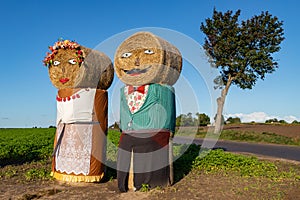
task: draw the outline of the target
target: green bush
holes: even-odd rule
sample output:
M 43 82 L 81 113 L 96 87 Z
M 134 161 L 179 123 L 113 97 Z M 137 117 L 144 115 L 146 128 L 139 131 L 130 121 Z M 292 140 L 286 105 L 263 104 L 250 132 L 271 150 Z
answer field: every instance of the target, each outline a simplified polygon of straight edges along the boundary
M 226 121 L 226 123 L 233 124 L 240 124 L 241 123 L 241 119 L 237 117 L 232 118 L 234 117 L 229 117 Z
M 193 162 L 193 168 L 195 169 L 202 170 L 206 172 L 221 172 L 227 173 L 233 171 L 238 173 L 242 176 L 251 177 L 266 177 L 274 179 L 283 178 L 285 177 L 299 179 L 299 173 L 298 175 L 294 172 L 291 171 L 287 172 L 279 172 L 275 164 L 271 162 L 264 161 L 260 161 L 255 157 L 251 157 L 242 155 L 238 155 L 230 153 L 227 153 L 220 149 L 215 150 L 207 150 L 202 152 Z

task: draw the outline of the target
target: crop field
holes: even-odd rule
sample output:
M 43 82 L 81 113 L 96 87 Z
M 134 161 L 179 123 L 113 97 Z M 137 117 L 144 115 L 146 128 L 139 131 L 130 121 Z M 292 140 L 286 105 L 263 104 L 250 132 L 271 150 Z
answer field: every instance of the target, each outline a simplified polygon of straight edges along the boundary
M 20 164 L 33 161 L 42 160 L 48 159 L 51 154 L 53 150 L 53 143 L 55 132 L 55 128 L 44 128 L 46 129 L 38 128 L 34 128 L 30 129 L 0 129 L 0 166 L 11 164 Z
M 53 149 L 53 141 L 55 133 L 55 128 L 32 128 L 30 129 L 0 129 L 0 199 L 36 199 L 40 198 L 47 199 L 93 199 L 97 195 L 107 199 L 160 199 L 164 198 L 175 199 L 196 199 L 209 197 L 213 199 L 297 199 L 300 195 L 300 164 L 270 160 L 264 160 L 253 157 L 225 152 L 221 149 L 209 151 L 204 151 L 199 155 L 199 151 L 200 147 L 196 145 L 174 145 L 173 149 L 176 159 L 174 163 L 174 174 L 175 184 L 166 188 L 149 188 L 145 186 L 142 191 L 137 192 L 119 193 L 117 188 L 116 171 L 113 167 L 107 167 L 106 179 L 101 184 L 68 184 L 57 182 L 50 176 L 51 162 L 51 156 Z M 107 160 L 109 166 L 114 166 L 116 162 L 117 146 L 120 135 L 119 131 L 115 130 L 108 130 Z M 268 137 L 277 138 L 278 134 L 268 134 Z M 238 133 L 236 129 L 231 128 L 223 131 L 234 131 Z

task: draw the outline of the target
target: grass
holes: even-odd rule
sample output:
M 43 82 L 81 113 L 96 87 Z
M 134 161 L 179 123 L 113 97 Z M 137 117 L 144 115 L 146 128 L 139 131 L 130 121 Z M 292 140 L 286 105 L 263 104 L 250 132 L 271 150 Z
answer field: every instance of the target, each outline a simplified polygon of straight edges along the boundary
M 150 191 L 150 186 L 147 184 L 142 184 L 142 186 L 140 190 L 142 192 L 146 192 Z
M 249 142 L 254 142 L 269 143 L 274 144 L 293 145 L 300 146 L 300 139 L 294 138 L 267 132 L 258 133 L 253 131 L 245 131 L 227 130 L 223 130 L 220 135 L 217 135 L 210 132 L 207 132 L 200 128 L 197 130 L 194 128 L 190 128 L 192 129 L 181 130 L 176 134 L 179 136 L 183 136 L 201 138 L 216 138 L 224 140 L 240 141 Z
M 231 173 L 237 173 L 241 176 L 246 177 L 263 177 L 270 178 L 275 180 L 278 179 L 289 178 L 297 180 L 300 180 L 300 172 L 299 168 L 287 167 L 283 170 L 279 170 L 283 167 L 278 167 L 279 163 L 276 164 L 270 161 L 262 161 L 257 158 L 253 156 L 248 156 L 235 154 L 226 152 L 222 149 L 210 150 L 202 150 L 199 154 L 200 146 L 193 144 L 187 147 L 187 145 L 178 145 L 174 146 L 174 156 L 181 155 L 174 163 L 174 167 L 175 183 L 181 179 L 188 174 L 191 170 L 195 169 L 202 172 L 207 173 L 222 173 L 226 174 Z M 186 150 L 183 154 L 180 150 Z
M 31 180 L 37 180 L 35 179 L 46 180 L 51 179 L 50 172 L 49 168 L 35 168 L 27 170 L 24 174 L 26 180 L 30 181 Z
M 292 138 L 280 135 L 274 134 L 276 133 L 263 132 L 260 134 L 253 132 L 241 132 L 229 130 L 223 130 L 221 134 L 221 139 L 230 140 L 245 141 L 258 142 L 271 143 L 276 144 L 295 145 L 300 145 L 300 140 L 296 140 Z
M 202 151 L 199 156 L 194 159 L 192 167 L 196 169 L 201 170 L 207 173 L 213 172 L 224 172 L 222 173 L 236 172 L 240 175 L 246 177 L 264 177 L 274 179 L 274 180 L 286 178 L 291 178 L 296 180 L 300 180 L 300 172 L 295 170 L 292 168 L 286 171 L 279 171 L 277 166 L 273 162 L 267 161 L 259 161 L 256 157 L 250 156 L 238 155 L 230 153 L 225 152 L 220 149 L 215 150 L 210 150 Z
M 47 180 L 51 179 L 50 175 L 51 165 L 51 155 L 53 148 L 54 129 L 0 129 L 0 159 L 2 166 L 0 169 L 0 178 L 10 178 L 21 175 L 28 181 L 39 180 Z M 206 173 L 237 173 L 241 176 L 248 177 L 264 177 L 271 178 L 275 180 L 288 178 L 291 179 L 300 180 L 300 170 L 292 166 L 284 170 L 280 170 L 275 163 L 265 161 L 261 161 L 254 157 L 232 154 L 219 149 L 208 151 L 210 150 L 202 151 L 199 155 L 200 146 L 194 145 L 178 145 L 174 144 L 173 148 L 175 160 L 174 167 L 175 182 L 179 181 L 193 170 L 200 171 Z M 108 180 L 116 179 L 116 171 L 114 167 L 116 163 L 117 149 L 120 133 L 115 130 L 109 130 L 108 135 L 107 158 L 109 166 L 106 175 Z M 240 138 L 251 139 L 256 141 L 259 140 L 250 134 L 252 133 L 246 133 L 246 136 L 232 131 L 224 131 L 223 138 L 228 138 L 235 139 Z M 289 140 L 280 139 L 277 135 L 263 133 L 260 138 L 265 138 L 265 141 L 279 140 L 288 144 Z M 20 165 L 21 163 L 25 166 L 21 171 L 13 165 Z M 10 163 L 15 164 L 10 166 Z
M 185 176 L 191 171 L 193 167 L 193 163 L 199 154 L 200 148 L 200 146 L 196 145 L 193 144 L 189 146 L 187 145 L 182 145 L 175 144 L 173 147 L 174 161 L 175 161 L 173 165 L 174 169 L 174 181 L 177 182 L 183 178 Z
M 28 162 L 18 165 L 8 165 L 0 168 L 0 180 L 3 179 L 13 179 L 17 178 L 20 182 L 27 181 L 31 182 L 29 181 L 44 180 L 42 181 L 48 180 L 52 180 L 52 177 L 50 176 L 51 170 L 51 161 L 30 161 L 32 162 Z

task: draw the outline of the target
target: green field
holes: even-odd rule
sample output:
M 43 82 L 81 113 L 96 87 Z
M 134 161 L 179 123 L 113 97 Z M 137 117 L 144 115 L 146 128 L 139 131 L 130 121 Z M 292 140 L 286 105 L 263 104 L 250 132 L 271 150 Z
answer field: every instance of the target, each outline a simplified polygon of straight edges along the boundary
M 4 166 L 10 164 L 21 164 L 26 162 L 39 161 L 43 161 L 51 159 L 51 155 L 53 151 L 53 145 L 55 133 L 56 129 L 54 128 L 18 128 L 14 129 L 0 129 L 0 166 Z M 108 158 L 113 161 L 115 161 L 117 146 L 120 135 L 119 131 L 110 130 L 108 136 L 109 143 L 108 144 Z
M 27 162 L 42 160 L 48 159 L 51 154 L 53 150 L 53 143 L 55 132 L 55 128 L 39 128 L 23 129 L 0 129 L 0 164 L 1 166 L 9 164 L 21 164 Z
M 200 146 L 194 145 L 180 145 L 174 144 L 173 148 L 175 160 L 173 164 L 174 172 L 174 185 L 166 188 L 149 188 L 147 184 L 144 185 L 141 191 L 145 191 L 148 195 L 154 199 L 166 199 L 170 197 L 173 199 L 199 199 L 198 196 L 205 196 L 212 186 L 219 186 L 219 188 L 212 193 L 222 199 L 224 194 L 229 194 L 240 199 L 274 199 L 284 199 L 290 195 L 299 197 L 300 165 L 287 162 L 262 160 L 255 157 L 236 154 L 226 152 L 220 149 L 214 150 L 203 150 L 199 156 Z M 51 169 L 51 156 L 53 149 L 53 141 L 55 133 L 55 129 L 31 128 L 33 129 L 0 129 L 0 183 L 1 188 L 0 192 L 5 191 L 4 199 L 33 199 L 44 197 L 53 196 L 53 198 L 60 198 L 60 195 L 67 195 L 60 199 L 69 198 L 69 195 L 75 195 L 77 199 L 81 199 L 88 193 L 94 192 L 98 195 L 118 200 L 119 194 L 115 192 L 113 188 L 117 188 L 116 171 L 115 167 L 117 155 L 117 147 L 120 135 L 119 131 L 113 130 L 109 130 L 108 134 L 107 153 L 107 170 L 102 184 L 87 184 L 79 189 L 75 186 L 71 187 L 67 184 L 59 185 L 60 189 L 56 189 L 58 184 L 50 175 Z M 40 188 L 36 192 L 32 188 Z M 94 188 L 105 188 L 102 190 Z M 134 195 L 139 195 L 137 191 Z M 48 185 L 52 185 L 50 189 Z
M 233 171 L 240 173 L 243 176 L 261 176 L 274 178 L 287 177 L 300 178 L 300 176 L 292 170 L 287 172 L 278 172 L 276 167 L 272 162 L 260 161 L 256 158 L 228 153 L 221 150 L 205 151 L 201 153 L 199 158 L 199 153 L 200 147 L 195 145 L 185 146 L 187 145 L 174 145 L 173 149 L 176 160 L 174 164 L 175 176 L 175 180 L 178 181 L 193 169 L 203 170 L 207 172 L 224 171 L 224 172 Z M 53 141 L 55 133 L 55 128 L 32 128 L 30 129 L 0 129 L 0 163 L 1 167 L 9 165 L 18 165 L 26 163 L 46 163 L 46 167 L 43 167 L 42 171 L 35 172 L 34 169 L 25 172 L 29 177 L 31 173 L 34 174 L 38 174 L 38 177 L 48 176 L 46 171 L 50 172 L 51 155 L 53 150 Z M 111 166 L 115 164 L 117 155 L 117 146 L 120 135 L 119 131 L 113 130 L 109 130 L 108 134 L 107 157 L 108 162 Z M 108 179 L 115 178 L 115 172 L 113 168 L 108 171 Z

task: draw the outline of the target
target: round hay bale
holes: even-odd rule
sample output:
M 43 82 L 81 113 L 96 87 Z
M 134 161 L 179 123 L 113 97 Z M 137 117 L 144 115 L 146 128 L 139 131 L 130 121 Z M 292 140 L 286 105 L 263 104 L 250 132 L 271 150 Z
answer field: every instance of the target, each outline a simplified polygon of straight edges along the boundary
M 104 53 L 94 50 L 93 50 L 83 47 L 83 51 L 86 52 L 86 56 L 84 61 L 82 65 L 83 67 L 78 79 L 77 78 L 76 87 L 84 88 L 87 87 L 91 87 L 105 90 L 109 88 L 113 80 L 114 74 L 114 70 L 113 65 L 109 57 L 104 54 Z
M 55 87 L 59 89 L 72 88 L 85 88 L 87 87 L 101 89 L 105 90 L 109 88 L 113 80 L 114 75 L 114 71 L 112 63 L 108 56 L 101 52 L 84 47 L 76 43 L 66 40 L 57 42 L 49 49 L 53 52 L 47 54 L 44 61 L 45 65 L 48 66 L 48 70 L 50 79 L 52 83 Z
M 142 85 L 153 83 L 172 85 L 177 81 L 181 72 L 182 66 L 182 57 L 180 52 L 176 47 L 165 40 L 149 32 L 139 32 L 134 34 L 125 40 L 118 48 L 115 54 L 114 61 L 114 65 L 116 73 L 120 80 L 125 83 L 129 85 L 133 85 L 137 86 Z

